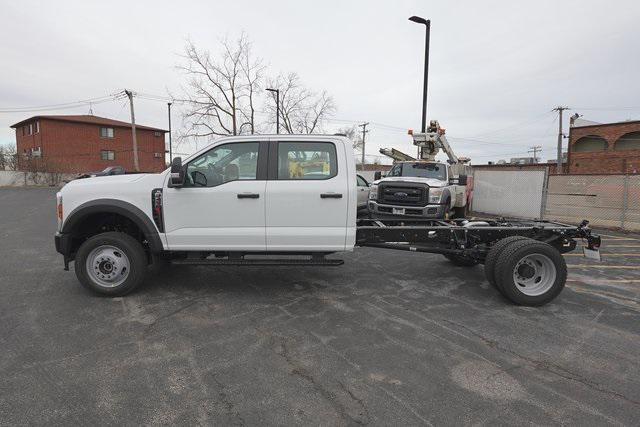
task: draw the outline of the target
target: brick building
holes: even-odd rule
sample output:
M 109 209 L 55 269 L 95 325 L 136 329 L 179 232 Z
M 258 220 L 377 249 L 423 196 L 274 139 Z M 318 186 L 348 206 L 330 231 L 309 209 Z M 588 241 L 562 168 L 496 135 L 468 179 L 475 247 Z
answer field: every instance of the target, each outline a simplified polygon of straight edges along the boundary
M 18 157 L 18 169 L 70 173 L 98 171 L 110 166 L 122 166 L 128 171 L 134 171 L 133 149 L 131 125 L 129 123 L 91 115 L 45 115 L 32 117 L 10 126 L 16 130 L 16 145 Z M 136 125 L 136 134 L 140 170 L 150 172 L 165 170 L 165 130 L 146 126 Z
M 613 174 L 640 173 L 640 121 L 631 121 L 615 123 L 596 124 L 578 119 L 570 128 L 568 157 L 569 173 L 574 174 L 596 174 L 609 173 Z

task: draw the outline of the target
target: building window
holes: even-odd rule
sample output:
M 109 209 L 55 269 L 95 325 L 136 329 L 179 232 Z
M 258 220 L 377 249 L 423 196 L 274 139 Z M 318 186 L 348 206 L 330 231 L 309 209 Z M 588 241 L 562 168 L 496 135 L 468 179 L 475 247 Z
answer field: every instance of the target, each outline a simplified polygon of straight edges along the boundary
M 605 151 L 607 148 L 607 141 L 603 138 L 594 134 L 589 136 L 585 136 L 580 138 L 573 144 L 572 151 L 577 152 L 582 152 Z
M 114 138 L 114 128 L 110 127 L 100 127 L 100 137 L 105 138 Z
M 101 160 L 114 160 L 115 158 L 115 153 L 114 151 L 106 150 L 101 150 L 100 154 Z
M 35 124 L 35 133 L 39 133 L 40 130 L 39 125 L 39 121 L 36 121 Z
M 31 122 L 28 126 L 28 134 L 31 135 L 33 134 L 33 125 Z
M 640 132 L 632 132 L 624 135 L 617 140 L 614 147 L 614 150 L 621 151 L 640 150 Z

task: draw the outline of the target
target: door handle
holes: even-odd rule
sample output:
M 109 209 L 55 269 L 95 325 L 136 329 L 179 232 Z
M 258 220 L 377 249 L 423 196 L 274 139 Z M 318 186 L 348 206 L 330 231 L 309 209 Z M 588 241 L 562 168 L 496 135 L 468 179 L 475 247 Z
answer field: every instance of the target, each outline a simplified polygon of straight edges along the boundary
M 238 193 L 237 196 L 238 199 L 257 199 L 259 198 L 259 194 L 255 193 Z
M 320 197 L 324 199 L 327 198 L 335 198 L 337 199 L 342 198 L 342 194 L 338 193 L 324 193 L 320 194 Z

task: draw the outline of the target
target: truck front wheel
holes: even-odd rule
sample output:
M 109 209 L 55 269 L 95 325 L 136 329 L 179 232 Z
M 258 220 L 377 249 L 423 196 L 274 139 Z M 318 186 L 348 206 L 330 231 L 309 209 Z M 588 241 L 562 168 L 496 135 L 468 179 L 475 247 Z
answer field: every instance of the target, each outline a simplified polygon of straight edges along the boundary
M 80 246 L 75 259 L 75 270 L 77 278 L 83 286 L 92 291 L 101 294 L 111 296 L 122 296 L 132 291 L 143 281 L 147 266 L 147 258 L 141 244 L 132 237 L 124 233 L 118 232 L 106 232 L 94 236 L 88 239 Z

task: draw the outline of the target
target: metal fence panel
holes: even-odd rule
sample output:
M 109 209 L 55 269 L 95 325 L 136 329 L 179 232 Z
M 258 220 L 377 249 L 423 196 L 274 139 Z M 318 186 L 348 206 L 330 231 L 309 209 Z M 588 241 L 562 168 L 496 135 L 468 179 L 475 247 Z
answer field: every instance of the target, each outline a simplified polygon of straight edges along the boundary
M 474 188 L 472 208 L 475 212 L 509 217 L 530 218 L 540 218 L 543 211 L 543 205 L 547 172 L 543 170 L 524 171 L 520 170 L 507 171 L 493 170 L 477 170 L 474 174 Z
M 549 182 L 545 214 L 546 219 L 556 220 L 571 223 L 576 223 L 586 218 L 595 226 L 640 230 L 640 176 L 636 175 L 556 175 L 549 177 Z

